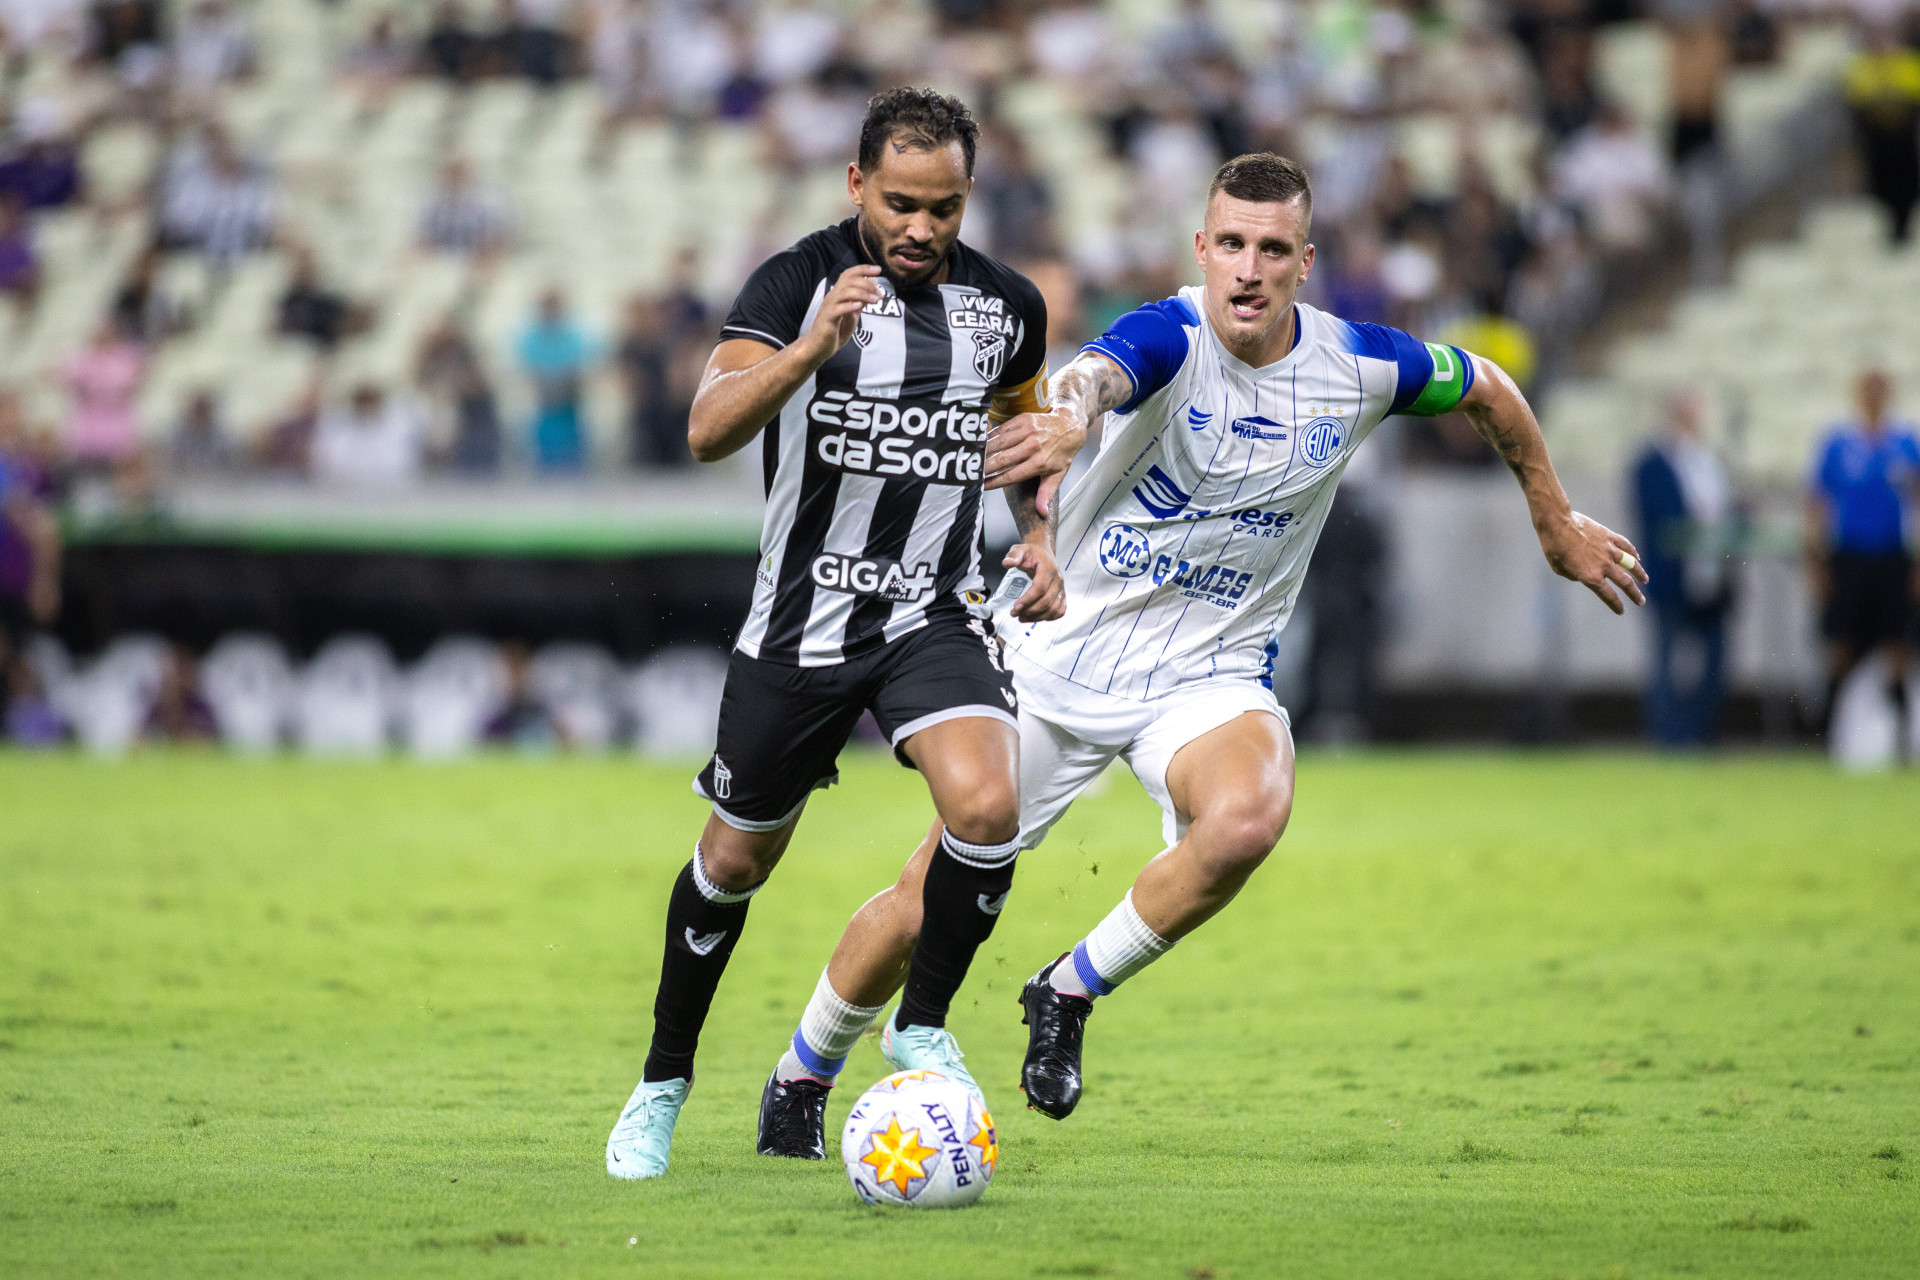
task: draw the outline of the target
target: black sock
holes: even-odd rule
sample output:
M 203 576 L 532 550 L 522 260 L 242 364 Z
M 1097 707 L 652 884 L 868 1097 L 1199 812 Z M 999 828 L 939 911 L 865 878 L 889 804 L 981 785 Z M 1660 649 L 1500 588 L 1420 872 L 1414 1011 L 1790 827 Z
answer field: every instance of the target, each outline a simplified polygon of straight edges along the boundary
M 758 887 L 734 894 L 720 889 L 707 878 L 697 845 L 694 857 L 681 871 L 674 882 L 667 913 L 665 950 L 654 1010 L 654 1031 L 642 1078 L 650 1082 L 691 1078 L 698 1039 L 719 982 L 742 931 L 751 899 Z
M 1018 850 L 1017 838 L 1000 845 L 973 845 L 960 840 L 945 832 L 930 862 L 924 883 L 922 924 L 896 1018 L 897 1027 L 917 1025 L 944 1027 L 946 1015 L 979 946 L 990 936 L 1012 882 Z

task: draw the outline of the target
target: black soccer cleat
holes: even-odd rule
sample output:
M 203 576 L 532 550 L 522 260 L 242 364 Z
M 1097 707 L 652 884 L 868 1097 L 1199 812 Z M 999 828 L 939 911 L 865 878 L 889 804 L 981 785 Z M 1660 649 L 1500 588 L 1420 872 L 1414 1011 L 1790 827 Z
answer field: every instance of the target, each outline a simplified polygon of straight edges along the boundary
M 777 1072 L 770 1076 L 763 1093 L 759 1117 L 757 1151 L 761 1155 L 820 1160 L 825 1158 L 825 1107 L 830 1087 L 810 1078 L 800 1078 L 786 1082 L 778 1081 Z
M 1023 1021 L 1029 1028 L 1029 1043 L 1023 1066 L 1021 1087 L 1028 1097 L 1028 1107 L 1057 1120 L 1065 1119 L 1076 1107 L 1082 1092 L 1081 1060 L 1084 1028 L 1094 1003 L 1089 999 L 1054 991 L 1049 976 L 1055 966 L 1049 964 L 1027 982 L 1018 1001 L 1024 1008 Z

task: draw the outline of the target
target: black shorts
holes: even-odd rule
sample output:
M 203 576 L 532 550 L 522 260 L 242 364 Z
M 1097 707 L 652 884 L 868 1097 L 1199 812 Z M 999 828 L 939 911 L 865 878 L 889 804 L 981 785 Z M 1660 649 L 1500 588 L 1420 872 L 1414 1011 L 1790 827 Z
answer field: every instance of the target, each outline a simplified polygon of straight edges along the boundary
M 1829 559 L 1829 592 L 1822 615 L 1822 633 L 1827 639 L 1843 643 L 1863 652 L 1883 645 L 1905 641 L 1911 614 L 1911 557 L 1901 552 L 1876 554 L 1836 551 Z
M 957 609 L 930 614 L 926 625 L 866 655 L 833 666 L 799 667 L 732 653 L 720 711 L 715 755 L 692 784 L 724 822 L 744 831 L 770 831 L 784 825 L 797 814 L 812 791 L 837 781 L 837 758 L 863 712 L 871 710 L 902 764 L 912 764 L 900 750 L 908 737 L 944 720 L 983 715 L 1016 726 L 1017 699 L 990 621 L 973 618 Z

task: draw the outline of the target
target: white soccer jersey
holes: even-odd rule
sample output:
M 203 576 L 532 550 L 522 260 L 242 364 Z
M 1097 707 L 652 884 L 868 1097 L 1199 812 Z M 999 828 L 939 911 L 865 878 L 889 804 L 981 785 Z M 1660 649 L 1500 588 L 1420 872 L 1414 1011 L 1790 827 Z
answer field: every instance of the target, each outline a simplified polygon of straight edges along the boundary
M 1088 347 L 1118 361 L 1134 379 L 1134 397 L 1109 416 L 1099 452 L 1086 472 L 1060 501 L 1057 549 L 1068 597 L 1065 618 L 1034 624 L 1002 623 L 1009 646 L 1033 663 L 1081 686 L 1138 700 L 1159 697 L 1188 682 L 1217 678 L 1259 679 L 1269 687 L 1278 634 L 1291 613 L 1340 476 L 1353 451 L 1382 419 L 1394 413 L 1436 414 L 1453 409 L 1472 383 L 1471 364 L 1457 348 L 1422 343 L 1396 329 L 1348 322 L 1298 303 L 1295 346 L 1283 359 L 1256 370 L 1229 354 L 1205 321 L 1203 289 L 1191 286 L 1172 298 L 1132 311 Z

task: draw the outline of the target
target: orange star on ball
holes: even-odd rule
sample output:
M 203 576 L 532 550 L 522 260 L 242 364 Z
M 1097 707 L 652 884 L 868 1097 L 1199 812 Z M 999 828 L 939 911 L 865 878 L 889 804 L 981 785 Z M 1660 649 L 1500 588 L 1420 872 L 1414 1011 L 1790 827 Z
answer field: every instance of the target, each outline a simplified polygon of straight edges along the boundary
M 997 1161 L 998 1151 L 997 1134 L 990 1114 L 982 1107 L 979 1116 L 979 1124 L 976 1132 L 969 1140 L 969 1144 L 978 1147 L 981 1153 L 980 1159 L 985 1170 L 990 1176 Z
M 924 1161 L 938 1153 L 938 1149 L 921 1145 L 918 1130 L 902 1130 L 897 1116 L 890 1116 L 886 1130 L 870 1134 L 870 1149 L 860 1160 L 873 1166 L 877 1182 L 893 1182 L 899 1195 L 905 1198 L 912 1180 L 928 1178 Z

